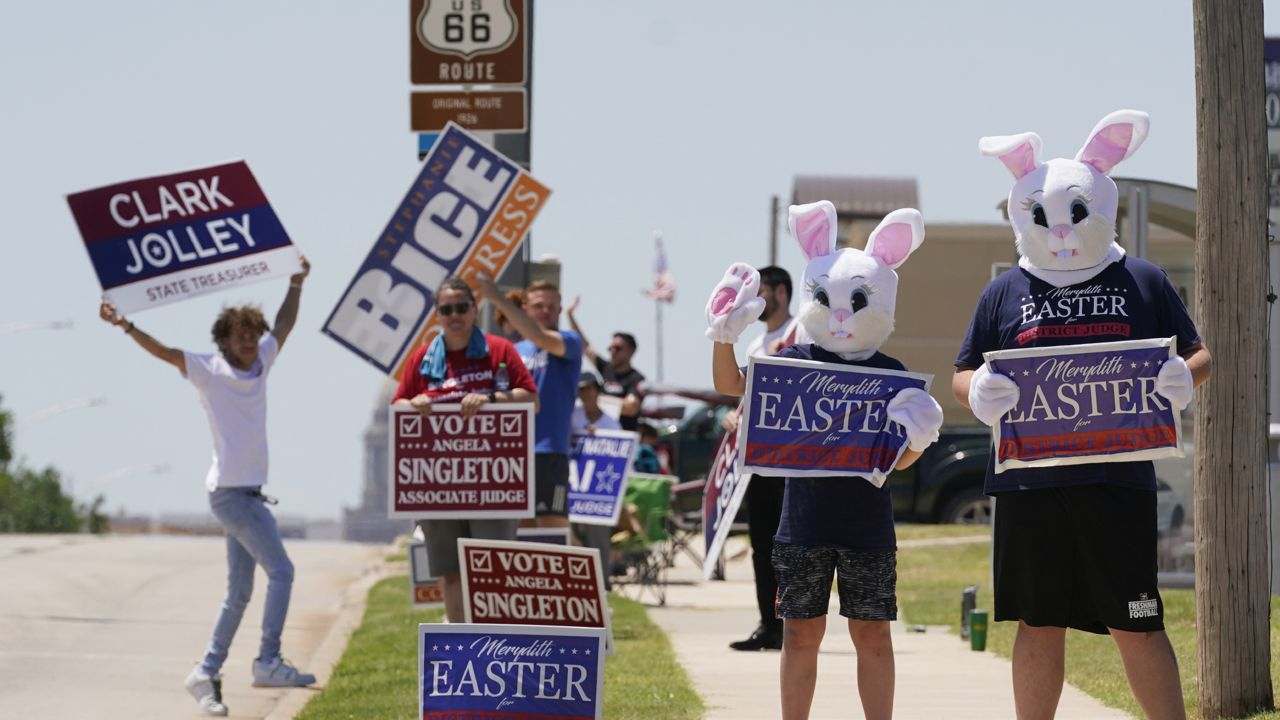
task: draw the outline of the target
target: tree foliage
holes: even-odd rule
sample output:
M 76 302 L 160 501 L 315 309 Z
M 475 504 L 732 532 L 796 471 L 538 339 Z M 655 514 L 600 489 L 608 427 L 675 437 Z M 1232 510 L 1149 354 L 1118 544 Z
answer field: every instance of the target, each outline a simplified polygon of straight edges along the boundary
M 106 532 L 110 521 L 101 511 L 105 499 L 100 495 L 87 505 L 77 504 L 72 496 L 64 490 L 60 473 L 51 466 L 37 471 L 13 462 L 12 415 L 0 407 L 0 532 L 15 533 L 75 533 L 84 529 L 96 533 Z

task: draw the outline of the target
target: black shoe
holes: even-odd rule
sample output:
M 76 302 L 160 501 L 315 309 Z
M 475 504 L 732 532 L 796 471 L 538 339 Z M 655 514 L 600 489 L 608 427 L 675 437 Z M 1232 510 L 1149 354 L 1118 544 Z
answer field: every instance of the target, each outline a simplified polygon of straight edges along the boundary
M 761 625 L 745 640 L 730 643 L 730 649 L 741 651 L 776 650 L 782 650 L 783 635 L 781 627 L 770 627 Z

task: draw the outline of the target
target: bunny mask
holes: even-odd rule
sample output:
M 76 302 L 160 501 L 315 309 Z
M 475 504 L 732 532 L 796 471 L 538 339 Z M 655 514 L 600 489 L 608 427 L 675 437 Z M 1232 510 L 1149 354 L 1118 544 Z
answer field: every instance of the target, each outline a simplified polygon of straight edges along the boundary
M 1120 162 L 1133 154 L 1144 141 L 1150 124 L 1147 113 L 1122 109 L 1108 115 L 1097 124 L 1074 159 L 1058 158 L 1040 161 L 1041 139 L 1034 133 L 980 138 L 979 149 L 983 154 L 999 158 L 1017 180 L 1008 197 L 1008 213 L 1015 235 L 1021 266 L 1038 277 L 1059 287 L 1088 280 L 1125 253 L 1114 241 L 1119 189 L 1107 174 Z
M 830 351 L 862 358 L 869 357 L 885 342 L 893 330 L 898 278 L 895 270 L 923 243 L 924 227 L 921 214 L 916 209 L 900 209 L 888 214 L 871 234 L 864 251 L 848 248 L 836 250 L 837 220 L 835 207 L 828 200 L 789 208 L 788 224 L 808 261 L 802 277 L 799 317 L 801 324 L 816 344 Z

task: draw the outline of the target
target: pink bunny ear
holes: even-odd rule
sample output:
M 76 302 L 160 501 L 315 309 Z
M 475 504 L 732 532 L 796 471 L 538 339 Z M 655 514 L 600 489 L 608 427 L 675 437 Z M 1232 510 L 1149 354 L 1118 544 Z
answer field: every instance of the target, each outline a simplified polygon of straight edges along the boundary
M 1040 155 L 1042 147 L 1042 141 L 1036 133 L 1029 132 L 1016 135 L 982 137 L 979 141 L 979 150 L 984 155 L 998 157 L 1016 179 L 1020 179 L 1040 166 Z
M 879 259 L 891 268 L 897 268 L 922 244 L 924 237 L 924 225 L 922 215 L 918 210 L 907 208 L 894 211 L 885 217 L 869 237 L 864 253 Z
M 836 243 L 837 223 L 837 215 L 833 204 L 824 200 L 808 204 L 790 206 L 788 221 L 789 227 L 807 260 L 834 253 Z
M 1118 110 L 1104 117 L 1094 128 L 1084 146 L 1077 155 L 1075 159 L 1094 168 L 1104 174 L 1108 173 L 1120 162 L 1134 153 L 1144 141 L 1149 128 L 1149 116 L 1144 112 L 1132 110 Z

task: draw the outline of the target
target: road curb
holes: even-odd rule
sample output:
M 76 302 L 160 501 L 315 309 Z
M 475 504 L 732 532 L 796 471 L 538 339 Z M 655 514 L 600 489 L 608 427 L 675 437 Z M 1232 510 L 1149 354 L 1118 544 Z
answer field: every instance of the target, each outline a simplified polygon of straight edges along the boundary
M 344 593 L 341 608 L 331 627 L 307 663 L 308 670 L 316 674 L 317 680 L 315 687 L 290 689 L 281 698 L 272 712 L 263 720 L 292 720 L 308 702 L 327 686 L 334 668 L 341 657 L 354 630 L 360 626 L 366 606 L 368 593 L 374 584 L 403 570 L 382 560 L 367 569 L 364 575 L 350 585 Z

